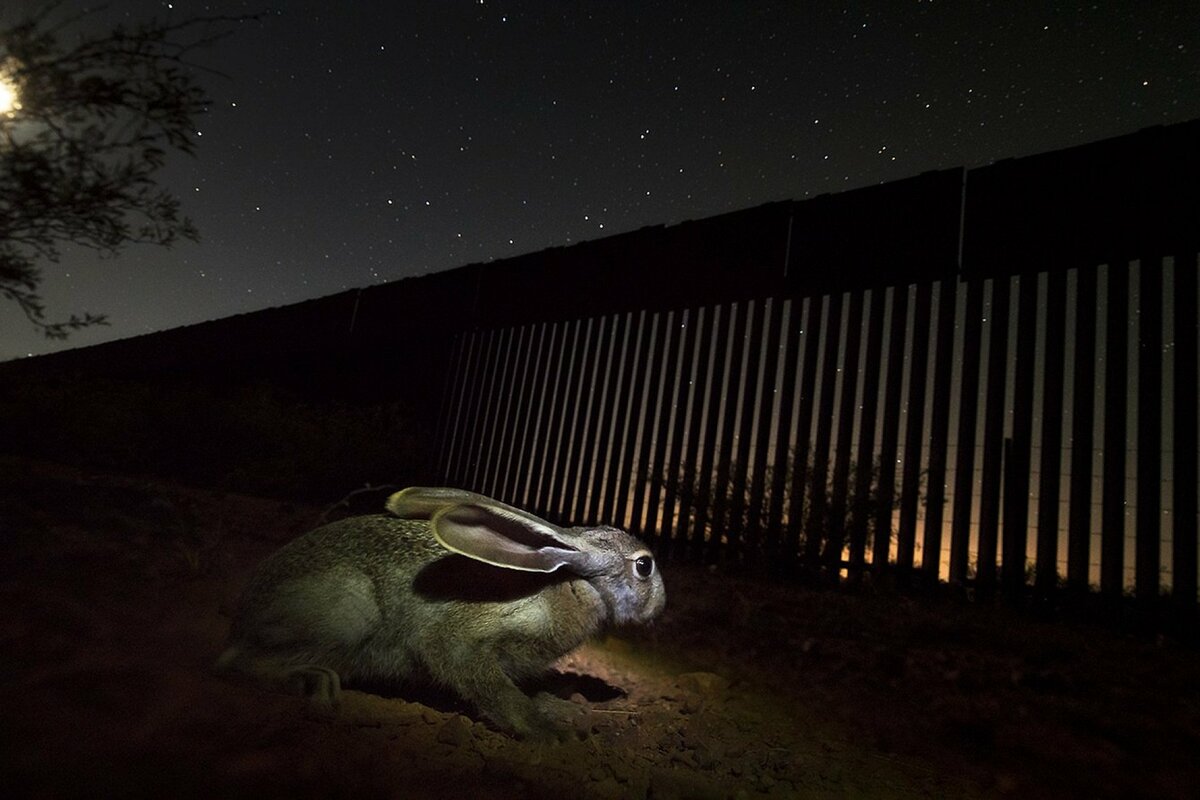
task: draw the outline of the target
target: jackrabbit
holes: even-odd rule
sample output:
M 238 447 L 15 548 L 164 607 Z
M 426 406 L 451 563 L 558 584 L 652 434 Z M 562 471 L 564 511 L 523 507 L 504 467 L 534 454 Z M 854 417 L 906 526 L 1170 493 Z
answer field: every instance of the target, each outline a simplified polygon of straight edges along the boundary
M 644 624 L 664 610 L 665 586 L 650 552 L 630 534 L 612 527 L 561 529 L 528 513 L 483 496 L 457 489 L 412 487 L 392 495 L 385 504 L 390 514 L 352 517 L 320 527 L 284 546 L 261 564 L 243 594 L 219 668 L 246 673 L 269 685 L 302 690 L 319 709 L 332 710 L 343 682 L 425 679 L 450 688 L 500 727 L 519 736 L 545 731 L 553 720 L 515 684 L 544 672 L 551 663 L 609 625 Z

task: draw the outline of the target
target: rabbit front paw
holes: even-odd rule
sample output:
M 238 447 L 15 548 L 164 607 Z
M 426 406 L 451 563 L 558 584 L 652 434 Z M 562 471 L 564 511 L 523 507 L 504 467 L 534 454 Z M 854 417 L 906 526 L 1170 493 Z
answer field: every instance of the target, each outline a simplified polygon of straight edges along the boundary
M 535 710 L 532 714 L 518 721 L 510 719 L 509 730 L 517 739 L 536 744 L 556 744 L 568 742 L 573 737 L 573 729 L 561 720 L 543 714 Z
M 523 696 L 521 703 L 507 708 L 503 719 L 494 711 L 489 715 L 502 726 L 519 739 L 540 743 L 566 742 L 576 738 L 586 738 L 589 728 L 586 709 L 576 704 L 545 692 L 541 692 L 531 698 Z
M 503 702 L 491 702 L 479 708 L 482 714 L 498 728 L 520 740 L 544 743 L 568 740 L 571 730 L 560 709 L 552 708 L 552 703 L 543 702 L 542 698 L 533 699 L 523 695 L 510 694 Z M 556 698 L 550 698 L 556 703 L 566 703 Z
M 539 692 L 533 700 L 539 718 L 543 720 L 546 727 L 554 731 L 557 738 L 563 740 L 576 736 L 580 738 L 585 738 L 589 730 L 588 712 L 586 707 L 546 692 Z

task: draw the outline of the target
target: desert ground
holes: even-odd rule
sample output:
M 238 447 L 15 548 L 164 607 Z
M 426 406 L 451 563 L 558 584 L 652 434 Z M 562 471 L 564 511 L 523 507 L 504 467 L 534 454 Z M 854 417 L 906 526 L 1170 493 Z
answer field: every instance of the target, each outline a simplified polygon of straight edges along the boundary
M 574 701 L 577 708 L 562 742 L 523 742 L 494 730 L 452 696 L 385 686 L 348 688 L 336 717 L 314 715 L 305 700 L 213 674 L 239 591 L 259 559 L 328 516 L 326 508 L 196 488 L 156 478 L 95 473 L 43 462 L 0 456 L 0 772 L 6 797 L 138 797 L 573 798 L 758 798 L 1195 797 L 1200 783 L 1200 658 L 1195 641 L 957 601 L 884 592 L 801 589 L 712 568 L 666 564 L 667 612 L 647 629 L 614 632 L 563 659 L 539 687 Z

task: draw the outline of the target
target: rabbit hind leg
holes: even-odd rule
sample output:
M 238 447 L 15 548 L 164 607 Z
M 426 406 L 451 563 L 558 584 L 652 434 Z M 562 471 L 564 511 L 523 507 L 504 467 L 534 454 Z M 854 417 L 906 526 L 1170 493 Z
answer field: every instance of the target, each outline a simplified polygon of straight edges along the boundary
M 232 645 L 217 661 L 216 668 L 219 672 L 236 672 L 247 676 L 266 688 L 290 694 L 297 694 L 308 698 L 312 711 L 322 715 L 332 715 L 338 706 L 341 692 L 341 678 L 336 670 L 315 664 L 298 664 L 286 658 L 252 653 Z
M 358 570 L 336 567 L 325 571 L 276 584 L 250 597 L 235 622 L 231 638 L 232 644 L 218 660 L 217 670 L 244 673 L 269 688 L 310 697 L 315 711 L 329 713 L 338 705 L 342 677 L 351 675 L 356 656 L 375 631 L 381 617 L 371 580 Z

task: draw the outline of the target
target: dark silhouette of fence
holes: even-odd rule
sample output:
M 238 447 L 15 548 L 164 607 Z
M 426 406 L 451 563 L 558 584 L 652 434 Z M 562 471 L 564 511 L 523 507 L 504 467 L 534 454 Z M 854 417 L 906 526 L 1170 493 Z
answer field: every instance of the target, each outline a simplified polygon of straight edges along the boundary
M 427 478 L 478 490 L 560 521 L 620 523 L 651 538 L 666 556 L 744 561 L 852 576 L 887 567 L 906 577 L 968 582 L 980 592 L 1052 592 L 1058 585 L 1150 599 L 1166 591 L 1190 608 L 1197 600 L 1197 273 L 1200 238 L 1200 121 L 974 169 L 954 169 L 802 202 L 787 202 L 454 270 L 176 330 L 4 365 L 9 377 L 46 371 L 151 377 L 172 372 L 219 382 L 250 376 L 349 403 L 398 397 L 429 432 L 427 447 L 407 455 Z

